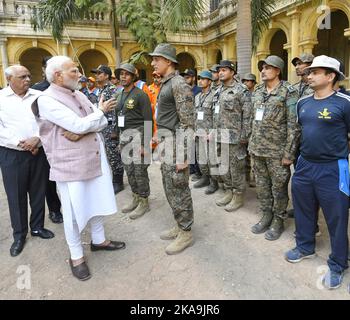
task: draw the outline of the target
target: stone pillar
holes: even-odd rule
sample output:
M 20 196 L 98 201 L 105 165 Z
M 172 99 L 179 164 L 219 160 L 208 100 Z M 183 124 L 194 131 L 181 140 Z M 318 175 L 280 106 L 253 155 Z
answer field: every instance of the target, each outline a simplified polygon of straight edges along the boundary
M 260 76 L 260 72 L 258 69 L 258 63 L 259 61 L 264 59 L 268 56 L 270 55 L 270 51 L 257 51 L 256 54 L 253 54 L 252 65 L 252 73 L 256 75 L 257 79 L 257 83 L 260 83 L 261 81 Z
M 8 60 L 7 47 L 7 38 L 0 38 L 0 50 L 1 58 L 2 70 L 3 86 L 7 85 L 6 84 L 6 81 L 5 70 L 8 66 L 9 64 Z
M 290 83 L 294 84 L 293 83 L 297 82 L 298 79 L 297 78 L 295 75 L 295 71 L 293 67 L 291 62 L 294 56 L 292 54 L 292 45 L 288 43 L 283 46 L 283 49 L 287 51 L 288 54 L 287 65 L 285 65 L 283 73 L 286 74 L 287 71 L 287 79 Z
M 291 83 L 295 83 L 298 79 L 293 69 L 291 64 L 291 60 L 295 57 L 299 56 L 300 52 L 299 51 L 299 37 L 300 31 L 299 33 L 300 23 L 300 13 L 296 8 L 295 10 L 289 11 L 286 16 L 290 16 L 292 20 L 291 37 L 290 51 L 288 51 L 288 55 L 289 55 L 288 59 L 289 69 L 290 71 L 288 77 Z
M 350 86 L 350 54 L 348 57 L 349 61 L 348 59 L 348 70 L 345 70 L 347 74 L 345 74 L 349 77 L 345 80 L 346 82 L 346 86 L 349 90 Z M 344 35 L 347 39 L 348 37 L 348 45 L 349 49 L 348 49 L 350 52 L 350 28 L 344 30 Z
M 69 54 L 68 56 L 68 51 L 69 41 L 67 40 L 63 40 L 61 43 L 61 51 L 63 56 L 67 56 L 68 58 Z
M 307 53 L 312 54 L 313 52 L 314 47 L 318 44 L 318 42 L 317 40 L 309 39 L 311 40 L 306 40 L 299 43 L 300 47 L 301 45 L 302 51 L 303 53 Z

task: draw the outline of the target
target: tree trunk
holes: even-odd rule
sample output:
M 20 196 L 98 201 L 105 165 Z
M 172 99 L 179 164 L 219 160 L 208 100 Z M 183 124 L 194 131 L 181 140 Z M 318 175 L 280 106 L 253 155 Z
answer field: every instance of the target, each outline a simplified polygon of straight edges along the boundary
M 111 14 L 110 16 L 111 28 L 112 44 L 116 51 L 115 59 L 116 61 L 116 67 L 119 67 L 121 63 L 121 47 L 120 38 L 119 23 L 118 18 L 116 14 L 116 2 L 115 0 L 111 0 Z
M 251 73 L 252 42 L 252 36 L 251 13 L 251 0 L 238 0 L 237 19 L 237 36 L 236 41 L 237 49 L 238 73 L 242 76 L 246 73 Z

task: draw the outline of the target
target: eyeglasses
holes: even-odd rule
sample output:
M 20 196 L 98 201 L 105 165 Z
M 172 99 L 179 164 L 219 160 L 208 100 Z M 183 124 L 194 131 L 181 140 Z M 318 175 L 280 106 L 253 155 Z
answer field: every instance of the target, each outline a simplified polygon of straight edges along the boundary
M 27 75 L 18 76 L 14 77 L 20 79 L 20 80 L 24 80 L 28 78 L 31 79 L 32 79 L 32 76 L 29 74 L 25 74 Z

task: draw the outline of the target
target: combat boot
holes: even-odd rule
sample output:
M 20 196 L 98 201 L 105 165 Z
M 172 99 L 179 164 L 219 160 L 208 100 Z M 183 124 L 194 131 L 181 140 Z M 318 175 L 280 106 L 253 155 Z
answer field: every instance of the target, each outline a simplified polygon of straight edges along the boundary
M 260 234 L 265 232 L 269 227 L 271 224 L 273 217 L 272 213 L 268 212 L 270 213 L 264 213 L 263 217 L 261 219 L 258 223 L 251 227 L 251 231 L 256 234 Z
M 179 232 L 180 228 L 179 229 L 178 225 L 177 225 L 172 228 L 168 230 L 162 232 L 160 236 L 160 239 L 165 240 L 172 240 L 176 238 Z
M 174 241 L 171 244 L 167 246 L 165 250 L 168 255 L 173 255 L 181 252 L 194 243 L 192 233 L 191 231 L 185 231 L 181 229 L 179 229 L 179 231 L 178 235 Z
M 138 205 L 140 201 L 140 198 L 138 194 L 133 193 L 132 196 L 133 197 L 131 203 L 130 203 L 122 208 L 122 213 L 127 213 L 133 211 Z
M 231 202 L 233 195 L 232 190 L 228 190 L 230 189 L 226 190 L 223 197 L 217 200 L 216 201 L 216 205 L 221 207 L 225 206 Z
M 139 202 L 137 207 L 129 216 L 130 219 L 136 219 L 144 215 L 145 213 L 150 211 L 150 209 L 148 201 L 148 197 L 144 198 L 145 197 L 139 197 Z
M 273 220 L 270 227 L 269 228 L 266 232 L 265 235 L 265 239 L 271 241 L 276 240 L 280 237 L 284 230 L 284 223 L 282 218 L 276 216 Z
M 206 188 L 205 193 L 206 194 L 208 195 L 211 194 L 215 193 L 218 189 L 219 188 L 218 183 L 217 181 L 212 178 L 210 178 L 210 183 L 208 187 Z
M 192 186 L 195 188 L 201 188 L 209 185 L 210 183 L 209 176 L 203 174 L 201 178 Z
M 244 197 L 243 193 L 234 193 L 231 201 L 229 204 L 225 206 L 225 211 L 230 212 L 232 212 L 238 209 L 244 205 Z

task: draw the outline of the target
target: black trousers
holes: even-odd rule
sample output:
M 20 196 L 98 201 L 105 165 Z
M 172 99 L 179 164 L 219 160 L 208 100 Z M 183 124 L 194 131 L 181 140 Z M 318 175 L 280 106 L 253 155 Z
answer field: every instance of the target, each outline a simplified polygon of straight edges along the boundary
M 62 211 L 61 210 L 61 203 L 57 193 L 56 182 L 54 181 L 50 181 L 47 176 L 46 198 L 46 201 L 49 211 L 58 212 Z M 46 156 L 45 154 L 45 158 L 47 162 Z M 49 166 L 48 162 L 47 165 Z
M 25 239 L 28 232 L 28 194 L 29 196 L 29 202 L 31 210 L 30 221 L 29 223 L 31 230 L 36 230 L 44 227 L 45 207 L 45 197 L 49 167 L 43 148 L 40 148 L 38 154 L 34 156 L 29 152 L 16 150 L 0 147 L 0 163 L 4 186 L 7 196 L 12 228 L 13 228 L 13 236 L 15 240 Z

